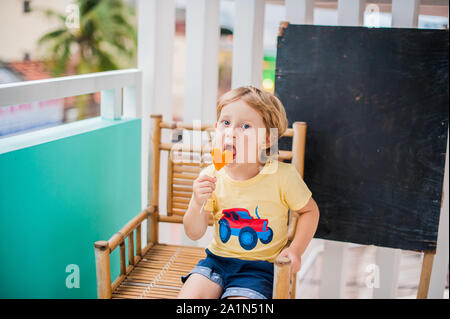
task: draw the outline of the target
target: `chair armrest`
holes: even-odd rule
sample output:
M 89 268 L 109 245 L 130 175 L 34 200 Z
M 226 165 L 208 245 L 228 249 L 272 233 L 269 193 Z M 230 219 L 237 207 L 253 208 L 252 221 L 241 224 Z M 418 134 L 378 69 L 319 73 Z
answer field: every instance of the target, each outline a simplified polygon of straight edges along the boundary
M 288 257 L 282 256 L 277 256 L 274 262 L 274 272 L 273 295 L 273 299 L 290 299 L 290 288 L 291 280 L 290 269 L 291 261 Z
M 107 241 L 96 241 L 94 245 L 97 283 L 97 292 L 98 298 L 111 298 L 114 287 L 118 285 L 133 268 L 143 255 L 146 250 L 152 246 L 149 242 L 146 248 L 142 249 L 140 240 L 141 236 L 141 224 L 145 219 L 157 217 L 158 207 L 155 205 L 151 205 L 144 210 L 132 219 Z M 121 247 L 120 258 L 120 263 L 121 273 L 111 286 L 110 254 L 119 246 Z M 128 238 L 128 262 L 128 266 L 126 265 L 125 248 L 125 239 Z M 136 256 L 134 252 L 134 232 L 136 232 Z

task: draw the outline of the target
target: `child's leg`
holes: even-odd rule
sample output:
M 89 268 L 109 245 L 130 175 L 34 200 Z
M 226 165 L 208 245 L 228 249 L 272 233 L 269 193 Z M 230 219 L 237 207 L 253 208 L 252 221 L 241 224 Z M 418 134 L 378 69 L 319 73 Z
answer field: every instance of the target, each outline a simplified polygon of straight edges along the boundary
M 202 275 L 197 273 L 191 274 L 182 287 L 178 295 L 178 299 L 218 299 L 222 294 L 223 290 L 221 286 L 213 281 Z

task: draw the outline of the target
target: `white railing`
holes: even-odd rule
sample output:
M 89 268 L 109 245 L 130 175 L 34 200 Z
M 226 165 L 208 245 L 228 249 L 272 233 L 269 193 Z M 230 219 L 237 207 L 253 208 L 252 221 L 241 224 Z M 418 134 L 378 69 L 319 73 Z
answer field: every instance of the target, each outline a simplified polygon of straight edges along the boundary
M 136 99 L 137 93 L 136 89 L 140 84 L 140 71 L 136 69 L 129 69 L 125 70 L 103 72 L 70 76 L 40 80 L 20 82 L 16 82 L 0 85 L 0 106 L 6 106 L 38 101 L 42 101 L 93 93 L 97 92 L 101 92 L 101 117 L 107 119 L 120 119 L 122 112 L 122 95 L 123 97 L 123 107 L 129 112 L 139 113 L 138 105 Z

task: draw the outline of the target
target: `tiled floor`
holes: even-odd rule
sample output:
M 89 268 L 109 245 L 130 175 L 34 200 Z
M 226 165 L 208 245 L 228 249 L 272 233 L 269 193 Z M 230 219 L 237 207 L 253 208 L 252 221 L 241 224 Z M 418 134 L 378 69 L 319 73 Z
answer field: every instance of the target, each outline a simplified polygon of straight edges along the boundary
M 348 269 L 346 279 L 346 287 L 344 293 L 344 298 L 353 299 L 357 299 L 372 298 L 373 288 L 367 288 L 366 282 L 368 277 L 367 266 L 375 263 L 375 256 L 376 246 L 356 246 L 354 247 L 349 247 L 346 261 Z M 397 291 L 397 297 L 402 298 L 416 295 L 420 276 L 421 264 L 421 254 L 408 251 L 402 251 L 400 262 L 400 266 L 399 279 Z M 320 279 L 322 264 L 322 254 L 319 254 L 303 278 L 299 278 L 297 285 L 297 292 L 296 297 L 300 299 L 319 298 L 319 288 L 321 283 Z M 320 241 L 318 240 L 311 245 L 320 245 Z

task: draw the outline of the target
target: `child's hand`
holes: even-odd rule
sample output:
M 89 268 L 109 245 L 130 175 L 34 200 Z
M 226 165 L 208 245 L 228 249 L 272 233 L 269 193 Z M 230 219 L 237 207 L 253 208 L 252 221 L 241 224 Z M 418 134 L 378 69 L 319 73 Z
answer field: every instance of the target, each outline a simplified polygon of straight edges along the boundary
M 201 206 L 211 197 L 212 193 L 215 189 L 216 177 L 212 177 L 206 174 L 203 174 L 198 177 L 193 183 L 193 200 L 200 206 Z
M 301 257 L 297 250 L 291 247 L 288 247 L 281 251 L 282 252 L 278 255 L 280 256 L 287 257 L 291 260 L 291 264 L 290 268 L 291 274 L 295 274 L 296 273 L 300 270 L 301 266 Z

